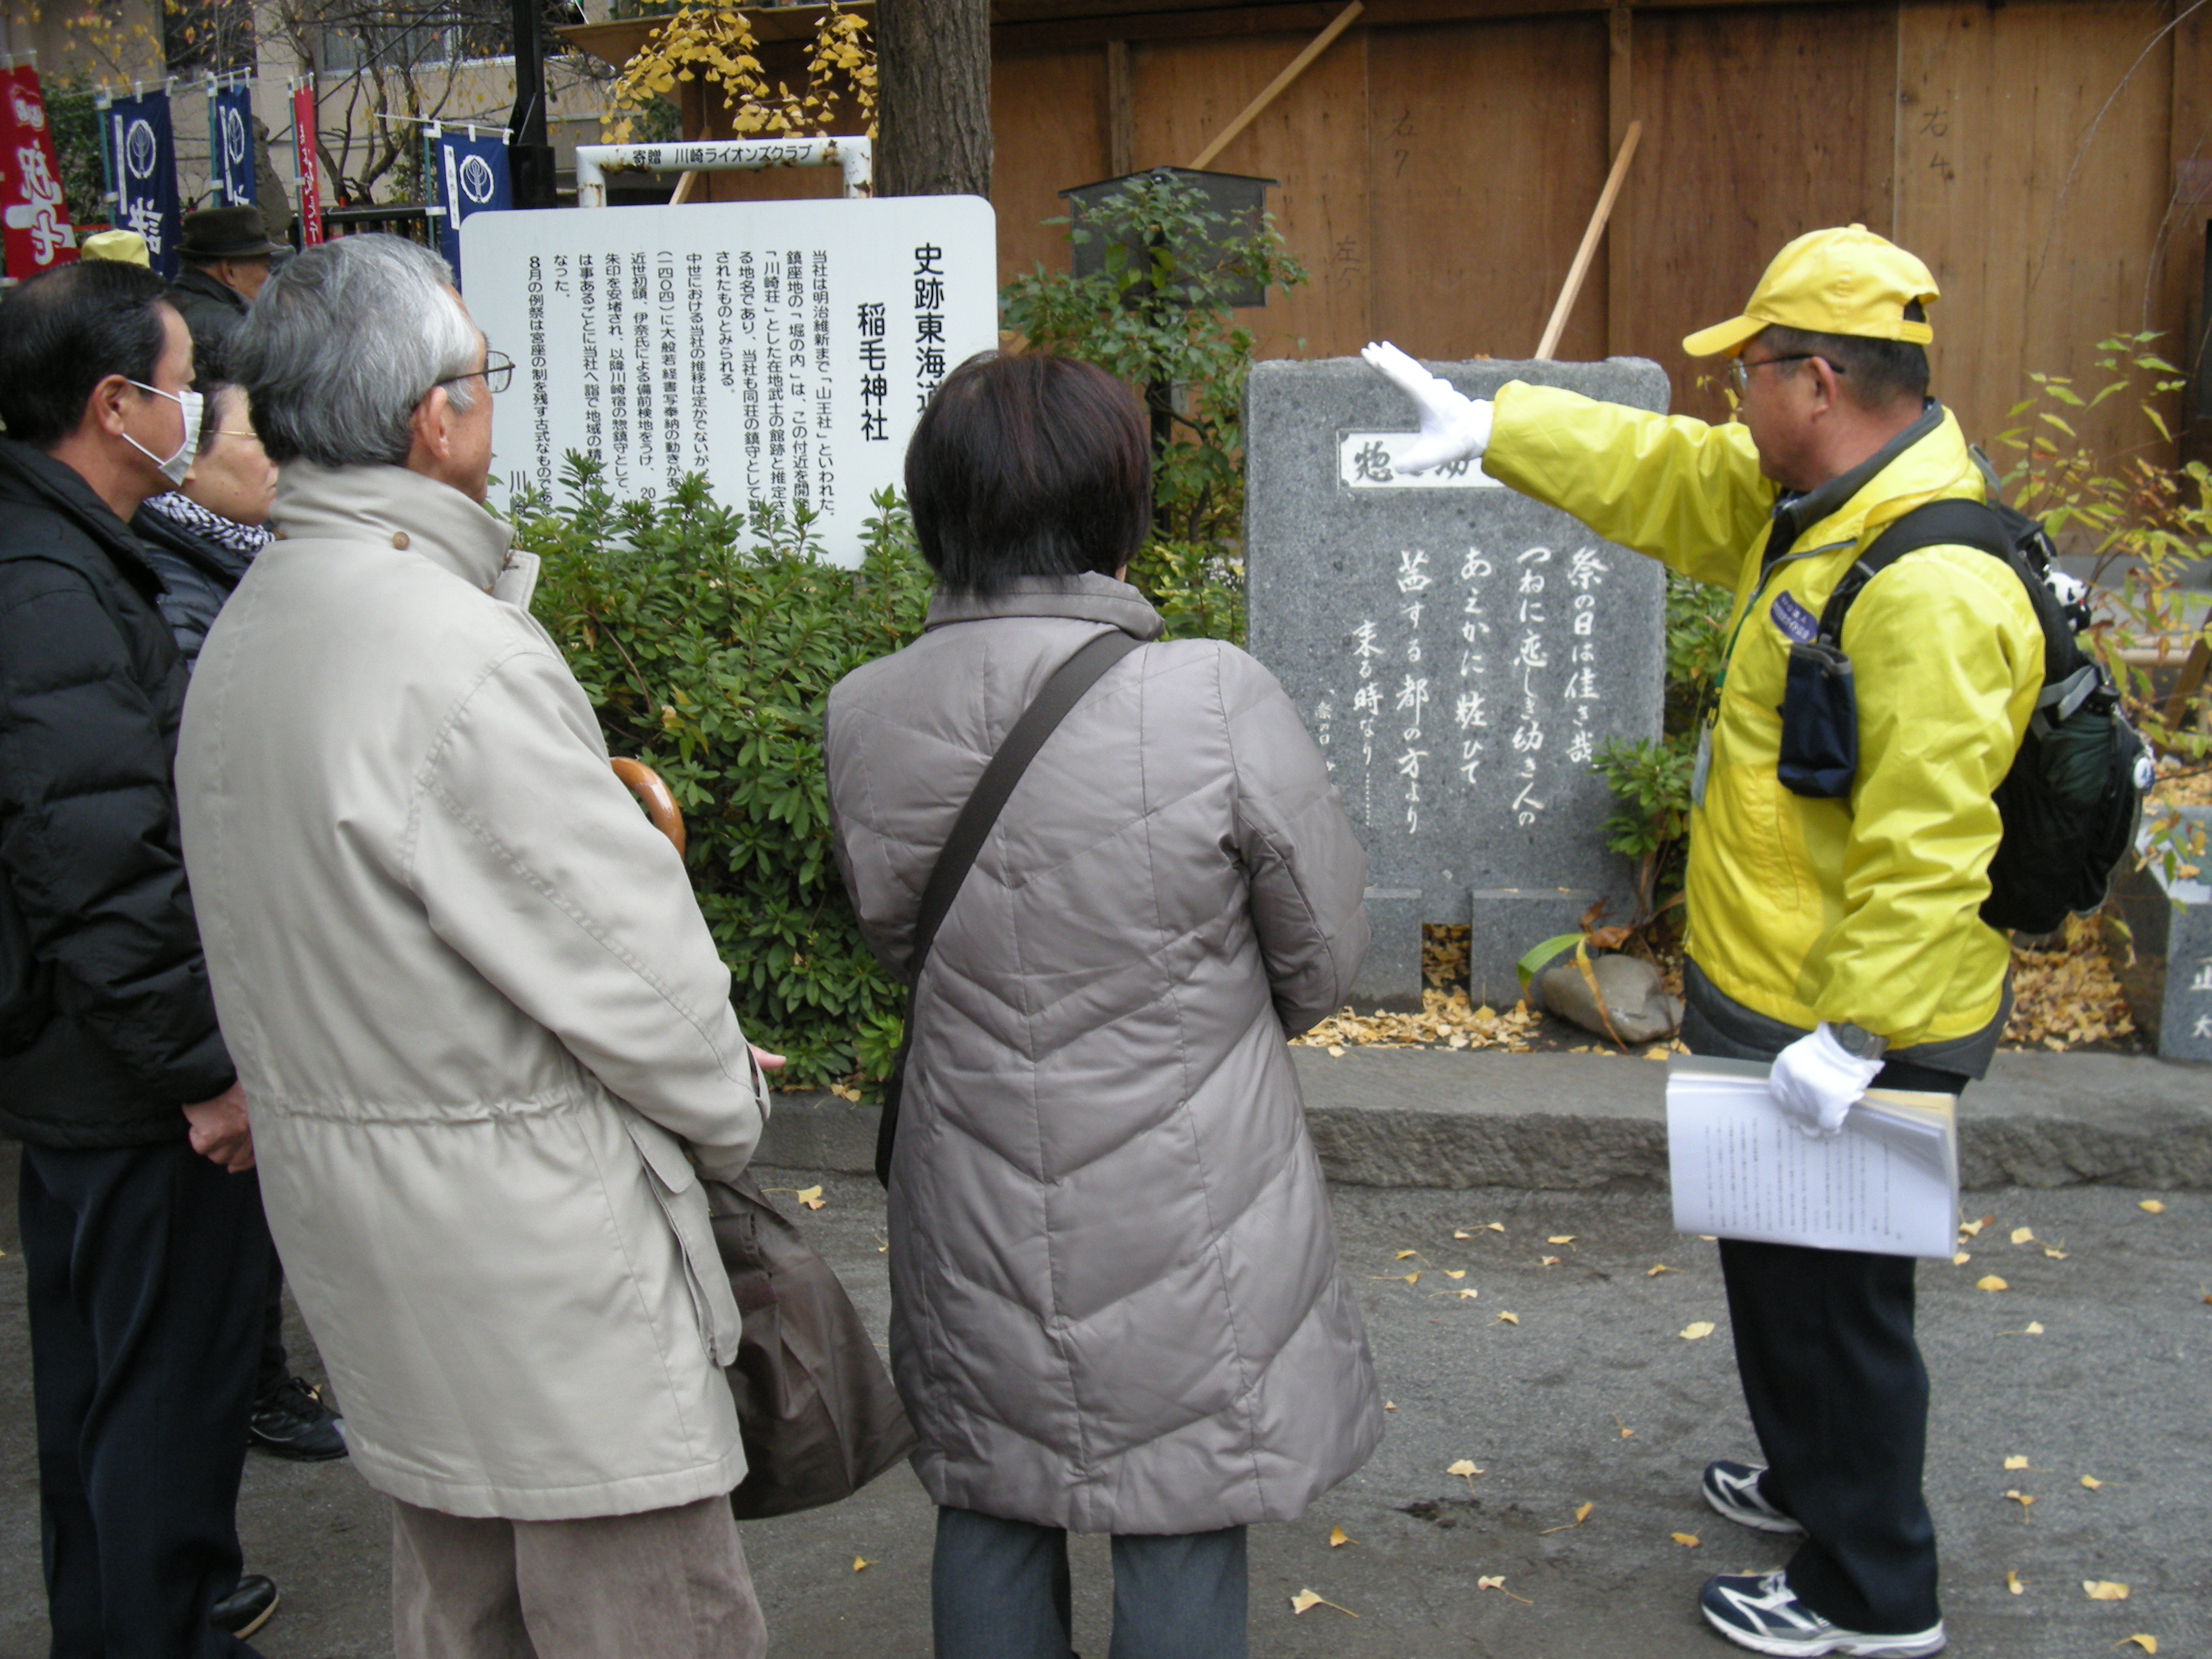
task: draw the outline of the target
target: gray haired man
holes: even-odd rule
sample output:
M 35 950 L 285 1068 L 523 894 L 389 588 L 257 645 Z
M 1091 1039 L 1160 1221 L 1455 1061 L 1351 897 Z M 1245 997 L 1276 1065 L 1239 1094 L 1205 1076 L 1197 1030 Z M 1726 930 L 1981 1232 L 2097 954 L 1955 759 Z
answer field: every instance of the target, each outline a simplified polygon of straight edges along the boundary
M 699 1176 L 733 1177 L 749 1160 L 767 1107 L 761 1056 L 749 1049 L 678 854 L 646 823 L 611 772 L 592 708 L 526 604 L 535 561 L 509 554 L 509 528 L 485 511 L 492 403 L 511 371 L 473 325 L 436 256 L 408 241 L 364 234 L 311 249 L 273 277 L 233 343 L 233 367 L 279 477 L 277 532 L 209 634 L 185 714 L 178 766 L 184 838 L 216 1002 L 253 1112 L 270 1226 L 344 1409 L 354 1467 L 394 1501 L 394 1645 L 401 1659 L 526 1651 L 544 1659 L 753 1659 L 766 1637 L 726 1497 L 746 1469 L 729 1387 L 739 1320 L 714 1249 Z

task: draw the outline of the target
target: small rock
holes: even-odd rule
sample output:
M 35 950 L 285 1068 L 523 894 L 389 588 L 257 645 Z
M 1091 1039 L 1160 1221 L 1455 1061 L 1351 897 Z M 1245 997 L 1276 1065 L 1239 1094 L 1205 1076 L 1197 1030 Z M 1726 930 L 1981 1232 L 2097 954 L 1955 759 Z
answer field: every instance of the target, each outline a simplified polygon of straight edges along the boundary
M 1595 1033 L 1618 1036 L 1622 1042 L 1634 1046 L 1670 1036 L 1680 1028 L 1683 1002 L 1666 991 L 1656 968 L 1641 958 L 1611 952 L 1592 955 L 1589 963 L 1612 1020 L 1612 1034 L 1608 1033 L 1588 982 L 1571 957 L 1548 969 L 1536 978 L 1534 987 L 1544 1009 Z

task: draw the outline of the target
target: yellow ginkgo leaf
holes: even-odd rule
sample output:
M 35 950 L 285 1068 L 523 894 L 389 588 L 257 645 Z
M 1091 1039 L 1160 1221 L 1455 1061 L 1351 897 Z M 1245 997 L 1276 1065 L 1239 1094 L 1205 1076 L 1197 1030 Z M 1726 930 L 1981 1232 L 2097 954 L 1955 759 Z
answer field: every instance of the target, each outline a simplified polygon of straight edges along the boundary
M 1511 1599 L 1524 1605 L 1534 1605 L 1528 1598 L 1522 1597 L 1505 1589 L 1505 1581 L 1503 1576 L 1479 1576 L 1478 1580 L 1478 1590 L 1496 1590 Z
M 1330 1601 L 1308 1588 L 1302 1589 L 1290 1600 L 1294 1613 L 1301 1615 L 1316 1607 L 1326 1607 L 1354 1618 L 1359 1617 L 1349 1609 Z
M 1464 1230 L 1455 1230 L 1452 1235 L 1453 1238 L 1456 1240 L 1468 1240 L 1474 1238 L 1474 1234 Z
M 1569 1245 L 1575 1242 L 1577 1236 L 1567 1235 L 1549 1237 L 1546 1243 L 1557 1246 Z
M 2040 1335 L 2044 1333 L 2045 1328 L 2039 1322 L 2031 1322 L 2024 1329 L 2022 1334 Z
M 1989 1274 L 1976 1281 L 1975 1288 L 1979 1291 L 1993 1293 L 2006 1291 L 2009 1287 L 2008 1282 L 1997 1275 Z
M 1446 1471 L 1448 1474 L 1467 1478 L 1471 1481 L 1474 1477 L 1482 1474 L 1486 1472 L 1474 1464 L 1471 1460 L 1462 1459 L 1449 1466 Z
M 1970 1262 L 1972 1258 L 1969 1253 L 1963 1251 L 1959 1251 L 1953 1258 L 1954 1266 L 1964 1266 Z
M 1334 1526 L 1328 1540 L 1328 1545 L 1332 1549 L 1336 1548 L 1355 1542 L 1344 1531 L 1340 1526 Z
M 1710 1336 L 1717 1327 L 1711 1321 L 1699 1321 L 1686 1326 L 1678 1334 L 1681 1340 L 1697 1340 Z
M 2067 1252 L 2057 1249 L 2046 1247 L 2043 1253 L 2049 1259 L 2062 1261 L 2067 1259 Z
M 2026 1226 L 2022 1226 L 2013 1231 L 2010 1236 L 2012 1243 L 2016 1245 L 2024 1244 L 2033 1242 L 2034 1237 L 2031 1229 Z
M 2103 1601 L 2125 1601 L 2130 1597 L 2130 1587 L 2125 1583 L 2113 1581 L 2084 1580 L 2081 1585 L 2087 1599 Z
M 1553 1266 L 1560 1265 L 1560 1258 L 1552 1255 L 1546 1255 L 1540 1258 L 1540 1266 L 1547 1267 Z
M 1960 1223 L 1959 1232 L 1968 1237 L 1976 1237 L 1987 1225 L 1995 1219 L 1991 1217 L 1986 1217 L 1976 1221 Z
M 2130 1636 L 2115 1646 L 2134 1644 L 2147 1654 L 2156 1655 L 2159 1651 L 2159 1644 L 2156 1637 L 2145 1633 L 2136 1633 Z
M 1662 1264 L 1658 1264 L 1648 1270 L 1646 1277 L 1656 1277 L 1664 1273 L 1672 1273 L 1680 1271 Z
M 1460 1299 L 1476 1299 L 1480 1297 L 1478 1290 L 1472 1288 L 1463 1288 L 1451 1293 Z
M 2009 1489 L 2002 1495 L 2006 1498 L 2017 1503 L 2022 1507 L 2024 1513 L 2030 1509 L 2036 1500 L 2033 1496 L 2023 1493 L 2015 1489 Z
M 1341 1058 L 1346 1054 L 1346 1049 L 1341 1045 L 1332 1044 L 1326 1049 L 1326 1053 L 1332 1058 Z
M 2026 1469 L 2029 1468 L 2029 1460 L 2024 1455 L 2014 1455 L 2004 1457 L 2002 1466 L 2007 1471 Z
M 1493 1222 L 1487 1224 L 1484 1224 L 1484 1229 L 1502 1234 L 1506 1231 L 1501 1223 Z
M 817 1211 L 825 1206 L 822 1187 L 818 1185 L 799 1190 L 794 1194 L 800 1204 L 810 1211 Z
M 2162 1214 L 2166 1207 L 2162 1201 L 2155 1200 L 2148 1200 L 2140 1201 L 2138 1207 L 2145 1212 L 2154 1215 Z
M 2084 1474 L 2080 1479 L 2080 1485 L 2086 1489 L 2093 1491 L 2100 1489 L 2104 1483 L 2094 1475 Z
M 2023 1594 L 2026 1587 L 2024 1582 L 2020 1578 L 2015 1570 L 2008 1570 L 2005 1575 L 2005 1583 L 2009 1593 L 2017 1595 Z
M 1519 1321 L 1516 1315 L 1511 1312 L 1501 1312 L 1494 1322 L 1510 1324 L 1517 1327 Z
M 1466 1276 L 1466 1270 L 1457 1270 L 1445 1269 L 1442 1271 L 1446 1278 L 1455 1280 L 1463 1279 Z
M 1396 1252 L 1395 1260 L 1401 1261 L 1411 1259 L 1418 1255 L 1419 1252 L 1410 1249 Z
M 1389 1413 L 1395 1413 L 1398 1409 L 1395 1401 L 1386 1400 L 1382 1409 Z
M 1697 1534 L 1677 1531 L 1670 1534 L 1672 1540 L 1679 1546 L 1687 1548 L 1696 1548 L 1700 1547 L 1700 1540 Z
M 856 1554 L 854 1559 L 852 1571 L 857 1573 L 873 1565 L 873 1563 Z
M 1556 1527 L 1540 1530 L 1539 1535 L 1547 1535 L 1559 1531 L 1572 1529 L 1583 1524 L 1594 1510 L 1594 1503 L 1585 1502 L 1574 1510 L 1572 1521 Z

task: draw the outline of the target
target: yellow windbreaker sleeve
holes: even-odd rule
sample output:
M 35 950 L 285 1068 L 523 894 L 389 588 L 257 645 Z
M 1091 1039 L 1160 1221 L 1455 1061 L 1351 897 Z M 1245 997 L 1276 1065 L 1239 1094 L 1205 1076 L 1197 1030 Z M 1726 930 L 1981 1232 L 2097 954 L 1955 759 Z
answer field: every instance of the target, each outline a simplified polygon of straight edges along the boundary
M 2008 944 L 1978 915 L 1988 891 L 1987 867 L 2002 830 L 1992 793 L 2010 767 L 2042 680 L 2043 641 L 2034 613 L 2016 575 L 1984 553 L 1947 547 L 1910 556 L 1870 581 L 1848 612 L 1841 644 L 1853 663 L 1860 750 L 1843 866 L 1843 914 L 1807 962 L 1805 997 L 1820 1018 L 1911 1041 L 1942 1015 L 1994 1017 Z M 1977 976 L 1962 974 L 1968 951 L 1992 956 L 1990 1006 L 1974 1012 L 1942 1006 L 1946 990 Z
M 1735 588 L 1747 557 L 1767 527 L 1778 489 L 1762 475 L 1749 434 L 1738 424 L 1717 427 L 1687 417 L 1662 416 L 1591 399 L 1572 392 L 1515 382 L 1502 386 L 1494 401 L 1492 434 L 1482 462 L 1486 471 L 1508 486 L 1573 515 L 1607 540 L 1660 560 L 1686 576 Z

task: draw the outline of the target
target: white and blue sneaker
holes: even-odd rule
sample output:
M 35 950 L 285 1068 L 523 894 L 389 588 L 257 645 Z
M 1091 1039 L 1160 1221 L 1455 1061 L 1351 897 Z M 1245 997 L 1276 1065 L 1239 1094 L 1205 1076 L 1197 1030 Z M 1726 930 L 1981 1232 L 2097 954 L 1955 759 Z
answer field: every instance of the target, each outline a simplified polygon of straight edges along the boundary
M 1760 1480 L 1766 1470 L 1728 1461 L 1717 1461 L 1705 1467 L 1701 1483 L 1702 1492 L 1710 1506 L 1723 1516 L 1752 1528 L 1770 1533 L 1799 1534 L 1804 1532 L 1803 1525 L 1766 1499 L 1760 1488 Z
M 1730 1642 L 1763 1654 L 1806 1659 L 1832 1654 L 1863 1659 L 1919 1659 L 1942 1652 L 1947 1644 L 1942 1622 L 1923 1632 L 1899 1634 L 1863 1633 L 1843 1629 L 1802 1604 L 1790 1588 L 1784 1571 L 1758 1575 L 1723 1575 L 1708 1579 L 1700 1594 L 1700 1609 L 1708 1622 Z

